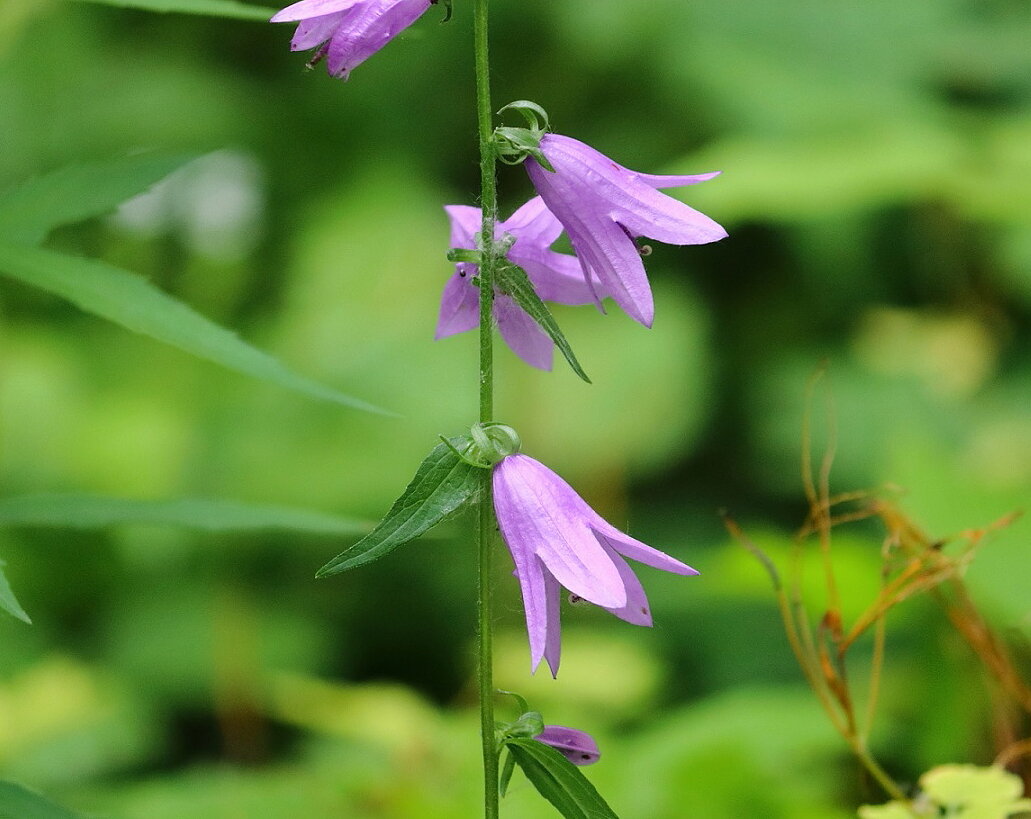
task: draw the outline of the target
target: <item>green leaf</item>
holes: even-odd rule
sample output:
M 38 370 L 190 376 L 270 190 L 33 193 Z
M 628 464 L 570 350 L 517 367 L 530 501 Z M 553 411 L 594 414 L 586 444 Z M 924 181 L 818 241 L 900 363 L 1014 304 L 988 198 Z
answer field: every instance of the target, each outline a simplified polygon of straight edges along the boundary
M 79 0 L 79 2 L 89 2 L 118 7 L 138 9 L 155 12 L 170 12 L 221 17 L 267 22 L 279 9 L 252 5 L 232 0 Z
M 558 348 L 576 374 L 587 383 L 592 383 L 579 363 L 551 313 L 536 292 L 526 273 L 522 268 L 508 263 L 500 264 L 495 273 L 495 285 L 504 293 L 514 299 L 517 303 L 548 335 Z
M 515 738 L 507 741 L 505 746 L 530 781 L 542 796 L 552 803 L 566 819 L 619 819 L 578 768 L 555 749 L 536 740 L 527 738 Z
M 26 182 L 0 195 L 0 235 L 7 241 L 32 244 L 39 244 L 53 228 L 110 212 L 125 200 L 145 191 L 170 173 L 193 159 L 191 155 L 166 156 L 148 153 L 105 162 L 69 166 Z
M 46 249 L 0 242 L 0 273 L 66 298 L 81 308 L 135 331 L 231 369 L 313 397 L 337 403 L 355 409 L 383 414 L 391 414 L 362 400 L 344 394 L 290 371 L 274 358 L 242 341 L 236 335 L 207 319 L 137 276 L 99 261 L 69 256 Z
M 0 560 L 0 608 L 16 618 L 26 623 L 31 625 L 31 620 L 16 598 L 4 572 L 2 568 L 6 565 L 4 561 Z
M 51 802 L 38 794 L 14 783 L 4 781 L 0 781 L 0 819 L 78 819 L 77 815 Z
M 502 798 L 506 796 L 508 787 L 515 768 L 515 760 L 510 751 L 506 755 L 504 763 L 501 770 L 499 781 L 499 793 Z
M 475 497 L 479 488 L 482 470 L 462 460 L 448 444 L 441 443 L 434 448 L 422 463 L 401 497 L 397 499 L 384 518 L 371 533 L 322 567 L 315 576 L 322 577 L 349 570 L 376 560 L 397 548 L 417 538 L 434 526 L 447 519 Z M 449 439 L 451 445 L 457 448 L 469 442 L 464 436 Z
M 335 535 L 355 535 L 367 532 L 371 526 L 363 522 L 313 511 L 276 506 L 254 505 L 231 501 L 208 499 L 143 500 L 68 494 L 39 494 L 0 499 L 0 526 L 37 526 L 85 529 L 103 528 L 123 524 L 148 524 L 184 527 L 210 531 L 277 529 Z

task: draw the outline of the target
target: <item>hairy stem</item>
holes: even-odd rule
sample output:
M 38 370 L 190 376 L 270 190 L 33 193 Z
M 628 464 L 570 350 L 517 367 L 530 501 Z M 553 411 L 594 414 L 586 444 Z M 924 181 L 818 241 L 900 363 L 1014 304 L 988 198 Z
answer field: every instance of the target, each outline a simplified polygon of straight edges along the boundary
M 478 125 L 481 177 L 481 205 L 483 218 L 480 245 L 482 256 L 479 268 L 480 357 L 479 370 L 479 414 L 481 424 L 493 421 L 493 333 L 492 318 L 493 284 L 496 259 L 494 236 L 497 212 L 496 157 L 492 141 L 493 117 L 490 90 L 488 43 L 488 0 L 474 0 L 474 40 Z M 478 542 L 479 548 L 478 613 L 478 673 L 484 777 L 484 817 L 494 819 L 499 816 L 498 792 L 498 756 L 496 747 L 493 703 L 491 565 L 494 528 L 491 470 L 483 470 L 482 487 L 479 508 Z

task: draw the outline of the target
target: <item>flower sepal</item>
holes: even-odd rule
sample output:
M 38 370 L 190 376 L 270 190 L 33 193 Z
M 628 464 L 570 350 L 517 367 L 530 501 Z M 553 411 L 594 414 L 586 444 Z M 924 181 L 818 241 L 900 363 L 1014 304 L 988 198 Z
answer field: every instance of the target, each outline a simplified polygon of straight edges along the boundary
M 519 164 L 529 157 L 533 157 L 542 168 L 553 171 L 549 161 L 540 148 L 540 141 L 550 128 L 548 115 L 542 107 L 532 101 L 520 100 L 508 104 L 498 111 L 499 115 L 509 110 L 517 111 L 525 118 L 529 128 L 504 126 L 495 129 L 493 137 L 496 154 L 499 160 L 506 164 L 515 165 Z
M 521 440 L 517 432 L 511 427 L 495 422 L 485 424 L 481 423 L 473 425 L 468 436 L 459 436 L 455 438 L 448 438 L 441 436 L 441 441 L 459 458 L 471 467 L 483 469 L 490 469 L 506 457 L 521 451 Z

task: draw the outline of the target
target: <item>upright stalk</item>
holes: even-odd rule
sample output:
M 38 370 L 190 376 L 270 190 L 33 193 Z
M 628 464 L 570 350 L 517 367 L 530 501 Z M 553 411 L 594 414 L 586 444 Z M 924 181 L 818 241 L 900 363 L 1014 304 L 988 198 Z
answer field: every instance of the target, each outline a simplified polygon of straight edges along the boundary
M 494 272 L 496 263 L 494 236 L 497 211 L 496 158 L 492 142 L 493 114 L 490 92 L 488 45 L 488 0 L 474 0 L 474 46 L 481 177 L 482 228 L 480 246 L 482 254 L 479 270 L 480 357 L 479 376 L 479 411 L 481 424 L 493 421 L 493 337 L 492 314 Z M 498 760 L 495 739 L 493 697 L 492 644 L 491 567 L 494 526 L 491 470 L 483 470 L 479 510 L 478 544 L 479 548 L 478 603 L 478 674 L 484 778 L 484 819 L 496 819 L 499 815 L 498 792 Z

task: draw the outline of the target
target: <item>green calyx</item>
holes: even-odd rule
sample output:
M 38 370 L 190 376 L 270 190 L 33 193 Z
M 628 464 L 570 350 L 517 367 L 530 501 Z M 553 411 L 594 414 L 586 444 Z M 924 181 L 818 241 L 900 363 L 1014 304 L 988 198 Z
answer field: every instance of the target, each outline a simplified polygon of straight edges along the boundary
M 445 15 L 441 21 L 441 23 L 446 23 L 450 21 L 453 15 L 452 0 L 430 0 L 430 5 L 439 4 L 445 8 Z
M 469 436 L 461 436 L 457 445 L 442 435 L 441 439 L 465 463 L 478 468 L 489 469 L 506 457 L 521 451 L 521 439 L 513 428 L 499 423 L 473 424 Z
M 527 122 L 529 127 L 499 127 L 494 130 L 493 139 L 496 156 L 503 163 L 513 165 L 522 163 L 528 156 L 532 156 L 546 170 L 554 172 L 553 168 L 539 147 L 541 139 L 550 129 L 549 119 L 545 110 L 536 103 L 526 100 L 520 100 L 508 104 L 498 111 L 499 116 L 510 109 L 519 112 Z

